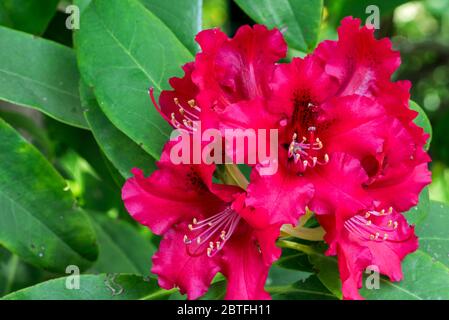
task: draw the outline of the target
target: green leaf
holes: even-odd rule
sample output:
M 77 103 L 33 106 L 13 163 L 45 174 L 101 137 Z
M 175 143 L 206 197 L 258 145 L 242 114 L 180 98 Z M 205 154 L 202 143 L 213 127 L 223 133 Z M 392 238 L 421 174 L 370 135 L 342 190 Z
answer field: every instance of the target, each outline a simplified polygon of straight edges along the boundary
M 282 268 L 274 264 L 270 269 L 268 277 L 266 282 L 266 286 L 277 286 L 288 285 L 299 280 L 303 280 L 309 277 L 312 273 L 297 270 L 289 269 Z
M 73 4 L 77 6 L 80 10 L 80 14 L 81 13 L 89 6 L 92 1 L 93 0 L 73 0 Z
M 191 54 L 165 24 L 136 0 L 94 0 L 83 13 L 81 17 L 82 28 L 75 35 L 75 40 L 78 56 L 78 62 L 83 78 L 89 86 L 94 88 L 94 93 L 101 108 L 114 125 L 128 136 L 155 158 L 159 157 L 160 152 L 170 133 L 170 127 L 162 118 L 151 104 L 147 92 L 148 87 L 153 86 L 156 92 L 168 87 L 168 77 L 181 76 L 181 65 L 194 58 Z M 121 13 L 119 18 L 116 13 Z
M 197 33 L 201 31 L 202 23 L 202 0 L 191 0 L 187 1 L 171 0 L 158 1 L 150 0 L 140 0 L 150 11 L 162 20 L 173 32 L 183 44 L 187 48 L 194 54 L 198 49 L 198 46 L 194 40 Z
M 411 109 L 416 111 L 419 113 L 417 117 L 414 121 L 419 127 L 423 128 L 425 132 L 429 134 L 430 136 L 425 146 L 426 151 L 427 150 L 429 149 L 432 138 L 432 127 L 430 121 L 425 112 L 416 102 L 412 101 L 410 101 L 410 107 Z
M 149 275 L 151 267 L 151 258 L 156 250 L 155 246 L 149 240 L 139 233 L 137 229 L 128 223 L 122 221 L 109 218 L 98 213 L 93 213 L 90 215 L 97 233 L 99 248 L 99 257 L 97 261 L 90 270 L 96 273 L 128 273 L 144 275 Z
M 38 35 L 43 33 L 56 11 L 59 0 L 3 0 L 0 4 L 0 24 L 11 28 Z
M 341 282 L 338 267 L 337 258 L 324 255 L 324 253 L 317 252 L 310 255 L 309 258 L 310 261 L 313 265 L 318 278 L 323 284 L 327 289 L 340 299 L 342 299 Z
M 0 117 L 7 122 L 13 127 L 17 130 L 21 130 L 26 132 L 30 138 L 31 142 L 39 147 L 39 150 L 42 150 L 50 159 L 53 155 L 53 148 L 50 140 L 45 129 L 39 126 L 28 116 L 18 112 L 13 112 L 4 110 L 0 110 Z
M 284 269 L 297 270 L 307 272 L 313 272 L 313 267 L 308 258 L 308 256 L 306 253 L 295 250 L 289 249 L 282 249 L 282 255 L 279 260 L 275 262 L 275 265 Z
M 131 169 L 137 167 L 145 171 L 145 173 L 150 173 L 156 169 L 155 160 L 139 146 L 127 136 L 115 127 L 104 114 L 99 107 L 91 90 L 86 85 L 81 84 L 80 88 L 82 103 L 86 109 L 85 116 L 95 138 L 104 153 L 111 162 L 124 178 L 129 178 L 131 175 Z
M 26 262 L 50 271 L 63 272 L 68 265 L 77 264 L 81 269 L 85 269 L 97 258 L 98 250 L 95 241 L 95 234 L 87 216 L 77 208 L 64 180 L 36 149 L 19 135 L 8 125 L 0 119 L 0 184 L 0 244 L 19 256 Z
M 430 204 L 430 212 L 425 220 L 416 226 L 416 232 L 419 237 L 420 248 L 431 256 L 434 260 L 438 260 L 449 268 L 449 237 L 448 233 L 449 225 L 449 205 L 433 201 Z
M 183 45 L 193 53 L 197 52 L 198 46 L 195 41 L 195 37 L 202 28 L 202 8 L 203 0 L 191 0 L 187 1 L 171 0 L 160 1 L 148 0 L 139 0 L 144 6 L 161 20 L 177 37 Z M 74 3 L 79 6 L 81 13 L 93 0 L 75 0 Z
M 416 225 L 426 219 L 429 213 L 430 205 L 429 192 L 429 188 L 425 187 L 422 191 L 419 198 L 419 201 L 418 205 L 408 211 L 409 212 L 404 213 L 405 216 L 409 224 L 414 224 Z
M 282 30 L 286 28 L 284 35 L 289 45 L 293 48 L 306 52 L 310 52 L 315 48 L 318 38 L 320 27 L 323 4 L 323 0 L 280 0 L 276 1 L 268 0 L 234 0 L 248 15 L 258 23 L 264 24 L 271 28 L 276 27 Z
M 215 282 L 210 285 L 208 290 L 206 294 L 199 299 L 201 300 L 223 300 L 225 297 L 226 293 L 227 281 L 225 280 L 221 280 Z M 178 292 L 179 298 L 183 298 L 186 296 L 182 296 Z
M 34 36 L 6 28 L 0 27 L 0 75 L 0 99 L 26 107 L 34 108 L 62 122 L 83 128 L 87 128 L 81 107 L 78 90 L 79 75 L 77 69 L 75 55 L 71 49 L 50 41 L 34 37 Z
M 267 288 L 268 292 L 272 295 L 272 298 L 276 300 L 280 299 L 285 300 L 333 300 L 337 299 L 332 293 L 327 290 L 316 276 L 313 275 L 307 278 L 296 282 L 291 285 L 283 286 L 268 286 Z
M 79 290 L 73 289 L 68 289 L 73 282 L 73 278 L 67 277 L 48 281 L 13 293 L 3 298 L 6 300 L 158 300 L 167 299 L 173 291 L 167 291 L 159 288 L 156 280 L 149 278 L 144 278 L 140 276 L 123 274 L 119 275 L 115 274 L 103 274 L 99 275 L 80 275 L 80 286 Z
M 403 300 L 424 300 L 449 299 L 449 268 L 440 262 L 436 261 L 428 254 L 419 249 L 418 251 L 406 257 L 402 264 L 402 268 L 404 276 L 403 280 L 399 282 L 391 282 L 383 276 L 380 280 L 380 286 L 379 290 L 362 288 L 361 294 L 368 299 Z

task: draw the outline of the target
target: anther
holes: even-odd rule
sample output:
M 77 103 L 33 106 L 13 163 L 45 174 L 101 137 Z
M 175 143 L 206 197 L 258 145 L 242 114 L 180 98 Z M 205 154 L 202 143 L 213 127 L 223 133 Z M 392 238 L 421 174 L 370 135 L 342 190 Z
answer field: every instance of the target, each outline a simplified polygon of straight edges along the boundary
M 222 249 L 226 242 L 237 228 L 241 217 L 229 207 L 220 212 L 203 220 L 193 219 L 193 224 L 188 225 L 189 230 L 196 233 L 189 239 L 186 234 L 184 237 L 184 242 L 188 245 L 194 243 L 198 245 L 198 249 L 202 248 L 206 252 L 209 257 L 213 256 Z
M 304 160 L 303 163 L 304 169 L 306 169 L 308 165 L 308 161 L 306 160 Z

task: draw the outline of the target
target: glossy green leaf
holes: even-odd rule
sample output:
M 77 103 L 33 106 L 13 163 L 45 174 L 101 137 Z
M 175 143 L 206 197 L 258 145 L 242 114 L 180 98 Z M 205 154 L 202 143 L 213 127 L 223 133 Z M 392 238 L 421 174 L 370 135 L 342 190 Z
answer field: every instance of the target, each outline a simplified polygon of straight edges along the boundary
M 276 266 L 286 269 L 303 271 L 308 272 L 313 272 L 313 266 L 310 262 L 307 254 L 296 250 L 288 249 L 283 248 L 282 252 L 282 256 L 275 263 Z
M 303 280 L 309 277 L 312 273 L 298 270 L 288 269 L 282 268 L 274 264 L 270 269 L 268 277 L 266 283 L 267 286 L 274 286 L 287 285 L 295 282 L 299 280 Z
M 77 6 L 80 10 L 80 12 L 82 12 L 89 6 L 92 1 L 93 0 L 73 0 L 73 4 Z
M 405 216 L 409 224 L 418 224 L 426 219 L 429 214 L 430 206 L 429 192 L 429 188 L 427 187 L 425 188 L 424 188 L 420 195 L 418 205 L 408 211 L 408 212 L 404 213 Z
M 382 277 L 380 280 L 379 289 L 375 289 L 369 290 L 365 287 L 361 289 L 361 294 L 368 299 L 373 299 L 377 300 L 381 299 L 390 300 L 426 300 L 449 299 L 449 268 L 440 262 L 435 260 L 428 254 L 419 249 L 418 251 L 406 257 L 402 263 L 402 268 L 404 276 L 403 280 L 399 282 L 391 282 L 386 278 Z
M 416 232 L 419 237 L 420 248 L 431 256 L 434 260 L 438 260 L 449 268 L 449 205 L 443 203 L 432 201 L 430 204 L 430 210 L 428 215 L 425 220 L 417 224 L 416 228 Z
M 131 175 L 131 169 L 136 167 L 141 169 L 148 173 L 152 172 L 156 168 L 154 158 L 147 153 L 138 145 L 113 125 L 100 109 L 92 92 L 87 86 L 82 84 L 80 87 L 83 107 L 86 108 L 85 116 L 95 138 L 102 150 L 107 157 L 124 178 L 129 178 Z
M 270 28 L 276 27 L 282 30 L 285 29 L 284 36 L 291 47 L 306 52 L 310 52 L 315 48 L 318 38 L 320 27 L 323 4 L 323 0 L 280 0 L 276 1 L 268 0 L 234 0 L 248 15 L 258 23 L 267 25 Z
M 411 109 L 416 111 L 419 113 L 416 119 L 414 120 L 417 125 L 424 129 L 424 131 L 430 135 L 425 147 L 427 151 L 429 149 L 432 138 L 432 127 L 430 121 L 425 112 L 416 102 L 412 101 L 410 101 L 410 107 Z
M 0 24 L 11 28 L 34 34 L 42 34 L 46 28 L 56 11 L 59 0 L 2 0 L 0 3 Z
M 202 28 L 202 10 L 203 0 L 167 0 L 163 1 L 147 0 L 139 0 L 144 6 L 156 16 L 171 30 L 187 49 L 194 53 L 198 50 L 198 46 L 195 41 L 195 37 Z M 84 11 L 93 0 L 74 0 L 74 3 L 79 6 L 80 11 Z
M 87 84 L 94 88 L 94 93 L 101 108 L 113 124 L 154 157 L 158 158 L 163 145 L 169 136 L 170 126 L 165 122 L 152 105 L 147 94 L 148 87 L 154 87 L 157 93 L 168 86 L 168 78 L 182 75 L 181 65 L 193 58 L 191 54 L 168 27 L 137 0 L 94 0 L 83 13 L 81 17 L 82 28 L 75 34 L 75 41 L 78 54 L 78 61 L 82 75 Z
M 47 155 L 50 157 L 53 155 L 53 148 L 50 140 L 45 129 L 39 126 L 28 116 L 22 113 L 3 110 L 0 110 L 0 117 L 8 123 L 17 130 L 21 130 L 27 133 L 30 141 L 34 144 L 38 146 L 39 150 L 43 151 Z
M 137 228 L 126 222 L 112 219 L 98 213 L 92 213 L 91 216 L 97 234 L 99 247 L 99 258 L 90 270 L 97 273 L 128 273 L 144 275 L 149 275 L 152 263 L 151 259 L 156 249 L 149 239 L 145 237 L 138 232 Z
M 187 0 L 182 1 L 176 0 L 166 0 L 162 1 L 146 0 L 140 0 L 150 11 L 162 20 L 173 32 L 183 44 L 187 48 L 193 53 L 197 52 L 198 46 L 194 40 L 197 33 L 201 31 L 202 23 L 202 0 Z
M 121 274 L 102 274 L 98 275 L 81 275 L 79 279 L 80 289 L 72 289 L 74 282 L 73 278 L 68 277 L 51 280 L 13 293 L 3 298 L 6 300 L 160 300 L 167 299 L 173 291 L 168 291 L 158 288 L 157 281 L 152 278 L 144 278 L 140 276 Z
M 313 275 L 305 279 L 295 282 L 291 285 L 279 286 L 268 286 L 267 289 L 270 293 L 273 299 L 292 300 L 335 300 L 337 299 L 320 281 L 315 275 Z
M 199 299 L 201 300 L 223 300 L 225 297 L 226 293 L 227 281 L 225 280 L 219 280 L 209 286 L 209 288 L 206 294 Z M 177 295 L 181 298 L 184 298 L 185 296 L 180 295 L 178 291 Z
M 337 259 L 334 257 L 327 256 L 323 253 L 317 252 L 309 256 L 309 260 L 313 265 L 318 278 L 323 284 L 332 294 L 340 299 L 342 298 L 341 286 L 341 282 L 338 267 Z
M 26 262 L 50 271 L 63 272 L 68 265 L 74 264 L 85 270 L 97 257 L 98 252 L 93 229 L 85 213 L 78 209 L 65 181 L 37 150 L 2 120 L 0 120 L 0 182 L 0 244 L 19 256 Z
M 82 113 L 78 90 L 79 74 L 77 69 L 75 55 L 71 49 L 50 41 L 0 26 L 0 99 L 23 106 L 36 109 L 62 122 L 83 128 L 88 128 Z

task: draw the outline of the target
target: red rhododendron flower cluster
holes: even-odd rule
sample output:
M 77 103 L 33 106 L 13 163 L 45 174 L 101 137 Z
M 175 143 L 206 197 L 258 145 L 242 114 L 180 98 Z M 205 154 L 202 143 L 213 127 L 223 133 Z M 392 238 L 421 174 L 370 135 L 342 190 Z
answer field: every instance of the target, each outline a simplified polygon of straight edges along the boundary
M 420 191 L 431 181 L 427 166 L 430 159 L 424 149 L 428 135 L 412 121 L 418 114 L 409 108 L 410 83 L 406 81 L 391 82 L 391 77 L 400 64 L 399 54 L 392 50 L 389 39 L 376 40 L 372 30 L 361 26 L 358 19 L 345 18 L 338 31 L 339 41 L 323 41 L 312 54 L 302 58 L 295 58 L 289 63 L 278 63 L 286 56 L 287 46 L 280 32 L 260 25 L 241 27 L 232 39 L 217 29 L 201 31 L 196 39 L 201 48 L 194 61 L 183 66 L 185 76 L 169 80 L 173 90 L 161 92 L 158 104 L 153 100 L 161 114 L 173 127 L 193 132 L 197 121 L 201 122 L 202 128 L 213 128 L 223 131 L 228 128 L 251 129 L 277 129 L 279 133 L 278 170 L 274 175 L 260 175 L 261 162 L 254 166 L 247 189 L 213 182 L 215 165 L 197 164 L 172 164 L 169 155 L 174 142 L 167 142 L 158 165 L 159 169 L 146 179 L 138 169 L 123 187 L 123 199 L 128 210 L 135 219 L 163 237 L 158 253 L 153 258 L 153 273 L 158 274 L 160 287 L 168 289 L 176 286 L 192 300 L 205 293 L 216 273 L 221 272 L 228 280 L 227 299 L 259 299 L 270 298 L 264 287 L 270 265 L 281 255 L 275 244 L 283 224 L 296 224 L 307 208 L 313 212 L 326 232 L 325 239 L 329 246 L 326 255 L 337 255 L 344 299 L 360 299 L 358 290 L 362 285 L 362 272 L 368 266 L 375 265 L 394 282 L 402 279 L 401 260 L 419 246 L 413 229 L 402 214 L 417 204 Z

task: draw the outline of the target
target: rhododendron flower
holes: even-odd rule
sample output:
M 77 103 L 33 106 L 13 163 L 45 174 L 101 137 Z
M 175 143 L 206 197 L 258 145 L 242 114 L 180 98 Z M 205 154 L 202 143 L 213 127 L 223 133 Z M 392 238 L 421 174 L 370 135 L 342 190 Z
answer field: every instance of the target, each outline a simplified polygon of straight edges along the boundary
M 270 224 L 263 215 L 259 215 L 257 210 L 246 208 L 244 204 L 245 192 L 238 187 L 212 183 L 212 176 L 215 169 L 215 165 L 174 165 L 170 159 L 170 152 L 173 142 L 168 142 L 158 163 L 158 170 L 146 179 L 141 170 L 133 169 L 134 177 L 128 180 L 123 188 L 122 195 L 126 207 L 134 219 L 147 226 L 155 233 L 163 237 L 158 252 L 154 255 L 152 272 L 158 275 L 159 286 L 166 289 L 179 286 L 181 293 L 187 293 L 189 299 L 195 299 L 204 294 L 217 272 L 221 272 L 228 280 L 226 299 L 269 299 L 269 294 L 263 289 L 270 266 L 280 255 L 280 250 L 274 244 L 279 234 L 280 224 Z
M 400 261 L 417 247 L 417 239 L 402 213 L 417 204 L 420 191 L 431 181 L 427 165 L 430 159 L 423 148 L 429 136 L 413 122 L 418 113 L 409 109 L 410 83 L 406 81 L 391 82 L 391 77 L 400 64 L 399 53 L 392 50 L 389 39 L 376 40 L 372 29 L 360 26 L 360 19 L 345 18 L 338 31 L 339 41 L 323 41 L 312 54 L 303 58 L 295 58 L 289 63 L 276 63 L 286 54 L 286 46 L 278 30 L 269 31 L 264 26 L 242 27 L 232 40 L 216 29 L 201 32 L 197 38 L 202 50 L 194 61 L 184 66 L 185 77 L 170 79 L 173 90 L 161 92 L 158 106 L 152 94 L 153 103 L 172 126 L 194 132 L 196 120 L 201 122 L 203 128 L 271 129 L 279 130 L 278 172 L 270 176 L 259 174 L 265 163 L 258 163 L 252 173 L 246 194 L 241 190 L 239 216 L 245 217 L 246 224 L 254 226 L 255 220 L 247 218 L 257 216 L 266 227 L 286 223 L 295 224 L 308 207 L 317 214 L 318 219 L 327 233 L 325 239 L 329 246 L 328 255 L 338 255 L 344 298 L 358 299 L 363 269 L 373 263 L 394 282 L 402 279 Z M 257 215 L 245 214 L 252 209 Z M 208 191 L 216 195 L 212 187 Z
M 404 216 L 391 207 L 387 209 L 377 209 L 362 211 L 356 215 L 339 209 L 334 215 L 322 215 L 317 217 L 326 232 L 325 240 L 329 245 L 326 255 L 338 255 L 338 262 L 342 286 L 343 299 L 364 299 L 358 292 L 358 289 L 362 287 L 362 279 L 363 271 L 369 266 L 376 266 L 379 272 L 388 276 L 392 282 L 402 280 L 401 262 L 405 256 L 418 248 L 418 240 L 414 233 L 414 228 L 408 224 Z

